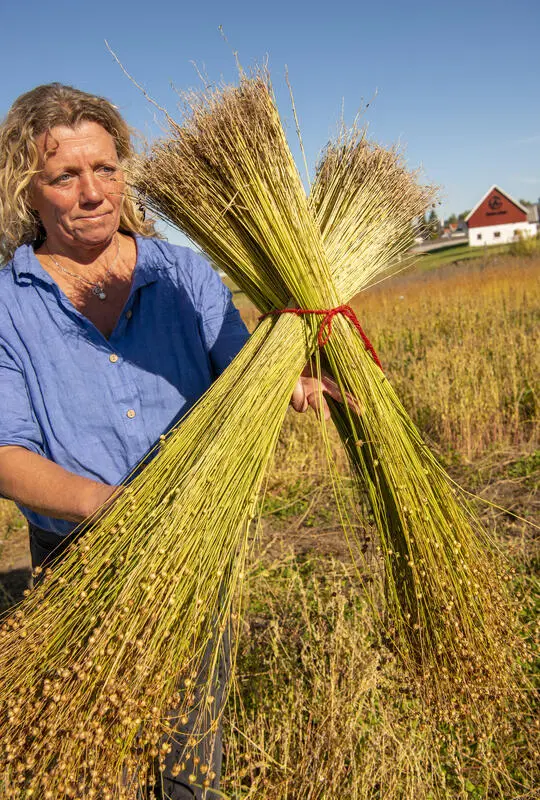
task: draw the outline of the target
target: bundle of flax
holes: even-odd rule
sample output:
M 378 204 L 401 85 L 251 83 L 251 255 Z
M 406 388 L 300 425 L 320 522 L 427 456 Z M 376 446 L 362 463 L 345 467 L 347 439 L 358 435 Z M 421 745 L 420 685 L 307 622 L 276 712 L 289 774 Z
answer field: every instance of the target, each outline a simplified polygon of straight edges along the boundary
M 162 768 L 171 746 L 166 739 L 185 718 L 198 716 L 201 737 L 216 725 L 215 675 L 232 598 L 241 582 L 250 521 L 297 377 L 312 356 L 335 376 L 347 401 L 331 407 L 356 475 L 371 504 L 386 567 L 387 615 L 393 640 L 404 661 L 433 694 L 445 690 L 452 681 L 473 697 L 486 688 L 511 686 L 513 665 L 504 593 L 480 531 L 422 441 L 360 336 L 343 314 L 335 315 L 322 358 L 318 346 L 321 314 L 266 316 L 238 357 L 174 432 L 161 442 L 155 458 L 135 477 L 114 505 L 72 547 L 68 557 L 38 586 L 4 624 L 0 632 L 0 778 L 6 798 L 37 797 L 134 798 L 144 792 L 153 767 Z M 289 151 L 266 76 L 242 77 L 240 85 L 191 99 L 191 111 L 183 126 L 171 121 L 171 135 L 138 166 L 137 183 L 154 208 L 184 229 L 265 313 L 292 307 L 314 311 L 339 308 L 396 257 L 409 235 L 411 220 L 423 211 L 430 197 L 400 165 L 397 155 L 371 145 L 356 130 L 328 148 L 309 201 Z M 200 764 L 193 780 L 208 784 L 207 764 Z M 200 664 L 209 649 L 213 653 L 203 679 Z M 196 734 L 185 742 L 187 756 Z
M 367 493 L 380 541 L 386 576 L 387 617 L 393 642 L 411 671 L 419 675 L 427 692 L 445 692 L 450 682 L 466 693 L 502 691 L 512 684 L 516 641 L 511 632 L 512 613 L 504 590 L 504 580 L 487 537 L 466 503 L 421 438 L 376 361 L 366 340 L 355 330 L 349 308 L 343 305 L 382 273 L 410 243 L 411 222 L 431 201 L 431 190 L 417 186 L 401 164 L 397 153 L 369 144 L 360 130 L 345 132 L 325 152 L 308 200 L 287 145 L 267 77 L 261 75 L 242 79 L 239 89 L 225 89 L 190 99 L 190 113 L 181 126 L 169 118 L 170 138 L 154 147 L 149 158 L 141 163 L 137 182 L 152 208 L 186 232 L 264 313 L 279 315 L 276 329 L 292 323 L 282 309 L 300 308 L 309 346 L 322 320 L 318 344 L 324 343 L 324 353 L 316 349 L 316 368 L 325 367 L 336 378 L 346 402 L 332 405 L 332 413 L 362 493 Z

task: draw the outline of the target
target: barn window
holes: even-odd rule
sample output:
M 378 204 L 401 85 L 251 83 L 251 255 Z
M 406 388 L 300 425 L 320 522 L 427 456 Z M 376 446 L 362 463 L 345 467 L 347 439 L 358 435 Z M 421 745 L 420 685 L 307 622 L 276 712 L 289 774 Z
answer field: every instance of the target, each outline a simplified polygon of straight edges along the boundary
M 494 231 L 494 238 L 500 238 L 501 234 L 500 231 L 496 231 L 495 233 Z
M 477 240 L 481 240 L 482 239 L 482 235 L 483 234 L 479 233 L 477 235 Z

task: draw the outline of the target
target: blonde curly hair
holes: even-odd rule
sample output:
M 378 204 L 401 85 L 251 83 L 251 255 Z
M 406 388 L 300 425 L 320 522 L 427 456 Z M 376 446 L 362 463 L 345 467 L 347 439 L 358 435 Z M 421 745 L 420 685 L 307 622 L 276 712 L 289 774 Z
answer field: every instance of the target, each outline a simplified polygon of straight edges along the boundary
M 30 204 L 31 179 L 39 171 L 39 155 L 35 140 L 39 135 L 57 126 L 74 128 L 82 122 L 89 121 L 98 123 L 113 137 L 120 162 L 125 165 L 134 155 L 129 128 L 115 107 L 108 100 L 59 83 L 52 83 L 39 86 L 17 98 L 0 127 L 0 264 L 9 261 L 18 247 L 23 244 L 33 244 L 37 247 L 44 241 L 46 234 L 39 217 Z M 135 198 L 126 193 L 123 200 L 120 221 L 120 230 L 148 236 L 156 235 L 153 222 L 144 219 L 144 213 Z

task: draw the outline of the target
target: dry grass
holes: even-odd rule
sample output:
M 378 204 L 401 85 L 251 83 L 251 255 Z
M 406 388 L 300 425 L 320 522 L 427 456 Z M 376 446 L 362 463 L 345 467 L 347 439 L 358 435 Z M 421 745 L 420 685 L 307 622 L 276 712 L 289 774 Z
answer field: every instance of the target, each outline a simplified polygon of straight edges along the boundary
M 247 581 L 248 614 L 239 655 L 237 690 L 231 700 L 228 719 L 226 789 L 232 798 L 277 800 L 441 800 L 520 797 L 535 786 L 535 726 L 531 713 L 517 705 L 505 712 L 494 703 L 488 708 L 484 703 L 482 720 L 450 703 L 441 713 L 423 705 L 389 650 L 379 640 L 369 608 L 355 590 L 355 582 L 342 562 L 314 557 L 301 560 L 291 558 L 255 566 Z
M 357 305 L 362 319 L 366 319 L 389 375 L 408 410 L 422 430 L 446 452 L 454 451 L 469 461 L 491 448 L 530 448 L 538 442 L 540 430 L 539 408 L 540 342 L 540 262 L 539 258 L 533 261 L 509 259 L 503 264 L 483 269 L 455 269 L 453 274 L 416 281 L 402 282 L 394 288 L 372 289 L 359 297 Z

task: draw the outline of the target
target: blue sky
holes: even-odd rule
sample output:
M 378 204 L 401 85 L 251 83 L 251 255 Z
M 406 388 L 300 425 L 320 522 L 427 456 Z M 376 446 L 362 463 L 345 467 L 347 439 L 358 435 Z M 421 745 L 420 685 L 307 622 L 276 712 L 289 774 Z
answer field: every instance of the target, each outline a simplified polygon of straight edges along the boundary
M 279 103 L 296 154 L 294 127 L 284 76 L 288 67 L 310 166 L 335 130 L 343 107 L 348 121 L 369 102 L 364 116 L 372 137 L 383 144 L 402 143 L 410 167 L 421 167 L 427 180 L 440 186 L 440 215 L 472 208 L 494 182 L 517 198 L 537 200 L 540 195 L 540 75 L 538 65 L 538 42 L 540 38 L 540 6 L 536 0 L 471 0 L 452 3 L 344 0 L 332 3 L 275 0 L 268 3 L 154 0 L 123 2 L 96 0 L 90 3 L 0 0 L 0 27 L 4 34 L 1 54 L 0 115 L 4 115 L 17 95 L 41 83 L 60 81 L 108 97 L 119 106 L 129 123 L 151 138 L 160 134 L 154 109 L 122 73 L 105 47 L 106 38 L 127 68 L 157 101 L 174 113 L 177 98 L 170 83 L 182 90 L 199 85 L 194 63 L 213 81 L 235 79 L 234 49 L 245 68 L 267 58 Z M 222 25 L 227 41 L 219 33 Z

